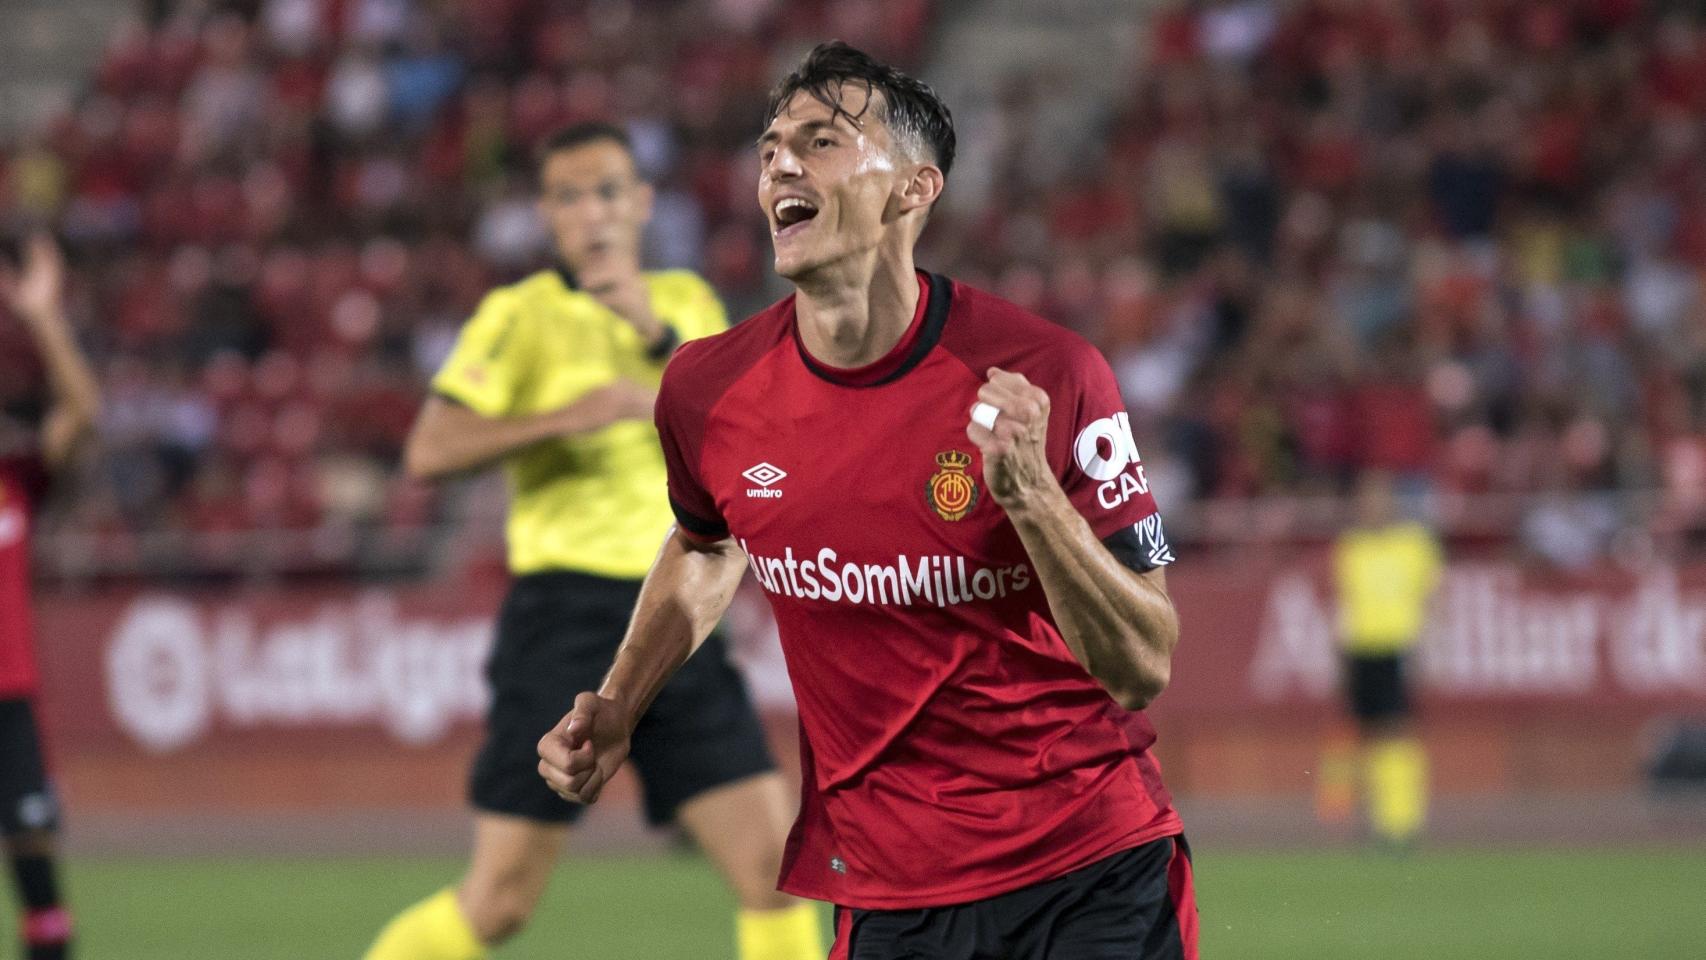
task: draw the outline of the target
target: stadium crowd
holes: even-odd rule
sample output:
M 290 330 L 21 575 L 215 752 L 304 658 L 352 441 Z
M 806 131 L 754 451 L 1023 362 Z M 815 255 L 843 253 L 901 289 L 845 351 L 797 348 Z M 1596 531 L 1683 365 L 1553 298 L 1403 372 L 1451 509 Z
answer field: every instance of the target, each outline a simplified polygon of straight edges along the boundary
M 1043 312 L 1098 342 L 1119 372 L 1164 510 L 1221 500 L 1336 495 L 1359 470 L 1382 467 L 1439 496 L 1509 494 L 1529 546 L 1563 566 L 1593 562 L 1632 519 L 1595 490 L 1661 491 L 1638 519 L 1643 529 L 1685 534 L 1706 519 L 1706 22 L 1699 5 L 1648 0 L 1380 0 L 1176 3 L 1146 25 L 1139 61 L 1095 148 L 1066 159 L 1030 131 L 1046 76 L 1017 78 L 1000 92 L 1002 143 L 989 195 L 938 212 L 920 261 Z M 110 399 L 98 484 L 65 508 L 64 524 L 120 538 L 155 529 L 318 531 L 328 544 L 353 543 L 349 531 L 413 527 L 443 511 L 443 501 L 397 477 L 396 455 L 426 379 L 483 289 L 540 264 L 545 242 L 531 211 L 529 145 L 563 121 L 623 117 L 660 195 L 649 246 L 655 265 L 697 265 L 741 315 L 775 296 L 763 219 L 752 200 L 752 136 L 772 77 L 820 37 L 841 36 L 926 76 L 936 10 L 928 0 L 527 3 L 523 0 L 254 0 L 231 4 L 158 5 L 115 38 L 86 96 L 41 134 L 0 154 L 0 217 L 55 225 L 76 256 L 75 315 L 99 362 Z M 11 341 L 0 346 L 0 390 L 28 381 Z

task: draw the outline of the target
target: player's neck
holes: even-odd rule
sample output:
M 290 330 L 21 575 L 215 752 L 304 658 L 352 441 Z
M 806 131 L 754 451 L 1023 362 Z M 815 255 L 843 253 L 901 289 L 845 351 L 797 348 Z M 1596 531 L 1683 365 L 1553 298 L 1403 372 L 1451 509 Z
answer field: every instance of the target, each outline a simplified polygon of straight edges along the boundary
M 826 267 L 798 280 L 795 313 L 802 343 L 812 357 L 828 366 L 849 369 L 864 366 L 884 357 L 902 339 L 915 314 L 920 291 L 911 256 L 897 258 L 875 257 L 863 264 L 845 263 Z

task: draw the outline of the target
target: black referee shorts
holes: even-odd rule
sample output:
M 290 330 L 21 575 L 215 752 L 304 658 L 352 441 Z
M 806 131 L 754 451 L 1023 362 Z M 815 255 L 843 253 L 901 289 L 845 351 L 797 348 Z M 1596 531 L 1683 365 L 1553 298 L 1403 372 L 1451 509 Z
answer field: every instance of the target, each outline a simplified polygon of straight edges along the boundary
M 563 800 L 551 791 L 538 773 L 537 743 L 572 707 L 576 694 L 597 689 L 612 661 L 637 599 L 639 583 L 570 572 L 551 572 L 517 577 L 503 603 L 486 672 L 492 694 L 485 739 L 470 776 L 470 801 L 476 809 L 554 823 L 574 823 L 586 808 Z M 653 825 L 670 822 L 680 804 L 706 790 L 775 769 L 766 740 L 740 674 L 729 664 L 722 639 L 714 633 L 674 676 L 636 726 L 629 759 L 642 780 L 646 816 Z
M 1411 706 L 1403 653 L 1387 654 L 1347 654 L 1345 660 L 1345 679 L 1346 693 L 1351 713 L 1360 723 L 1377 723 L 1402 719 L 1410 716 Z
M 32 702 L 27 699 L 0 699 L 0 833 L 9 836 L 31 831 L 57 829 L 59 822 L 59 804 L 47 774 Z
M 944 907 L 907 910 L 867 910 L 835 908 L 836 939 L 829 960 L 898 960 L 903 957 L 936 960 L 1197 960 L 1197 917 L 1188 843 L 1182 835 L 1165 838 L 1110 856 L 1058 878 L 985 899 Z

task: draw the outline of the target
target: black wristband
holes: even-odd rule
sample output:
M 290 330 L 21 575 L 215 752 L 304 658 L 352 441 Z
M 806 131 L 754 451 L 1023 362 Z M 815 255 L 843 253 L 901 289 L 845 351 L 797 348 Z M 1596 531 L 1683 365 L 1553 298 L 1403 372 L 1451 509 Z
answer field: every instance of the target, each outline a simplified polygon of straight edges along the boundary
M 654 361 L 661 361 L 667 359 L 680 344 L 680 336 L 672 325 L 665 323 L 662 325 L 662 332 L 658 339 L 647 347 L 647 356 Z

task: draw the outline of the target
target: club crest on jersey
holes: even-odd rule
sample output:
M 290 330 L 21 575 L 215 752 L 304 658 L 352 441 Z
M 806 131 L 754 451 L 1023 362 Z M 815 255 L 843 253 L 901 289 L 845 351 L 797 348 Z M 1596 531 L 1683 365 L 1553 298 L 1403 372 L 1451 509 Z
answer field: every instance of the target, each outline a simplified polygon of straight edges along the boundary
M 934 459 L 940 469 L 930 477 L 927 486 L 927 498 L 930 505 L 941 518 L 948 521 L 958 521 L 975 506 L 979 496 L 976 480 L 966 472 L 972 461 L 970 454 L 955 450 L 939 452 Z

